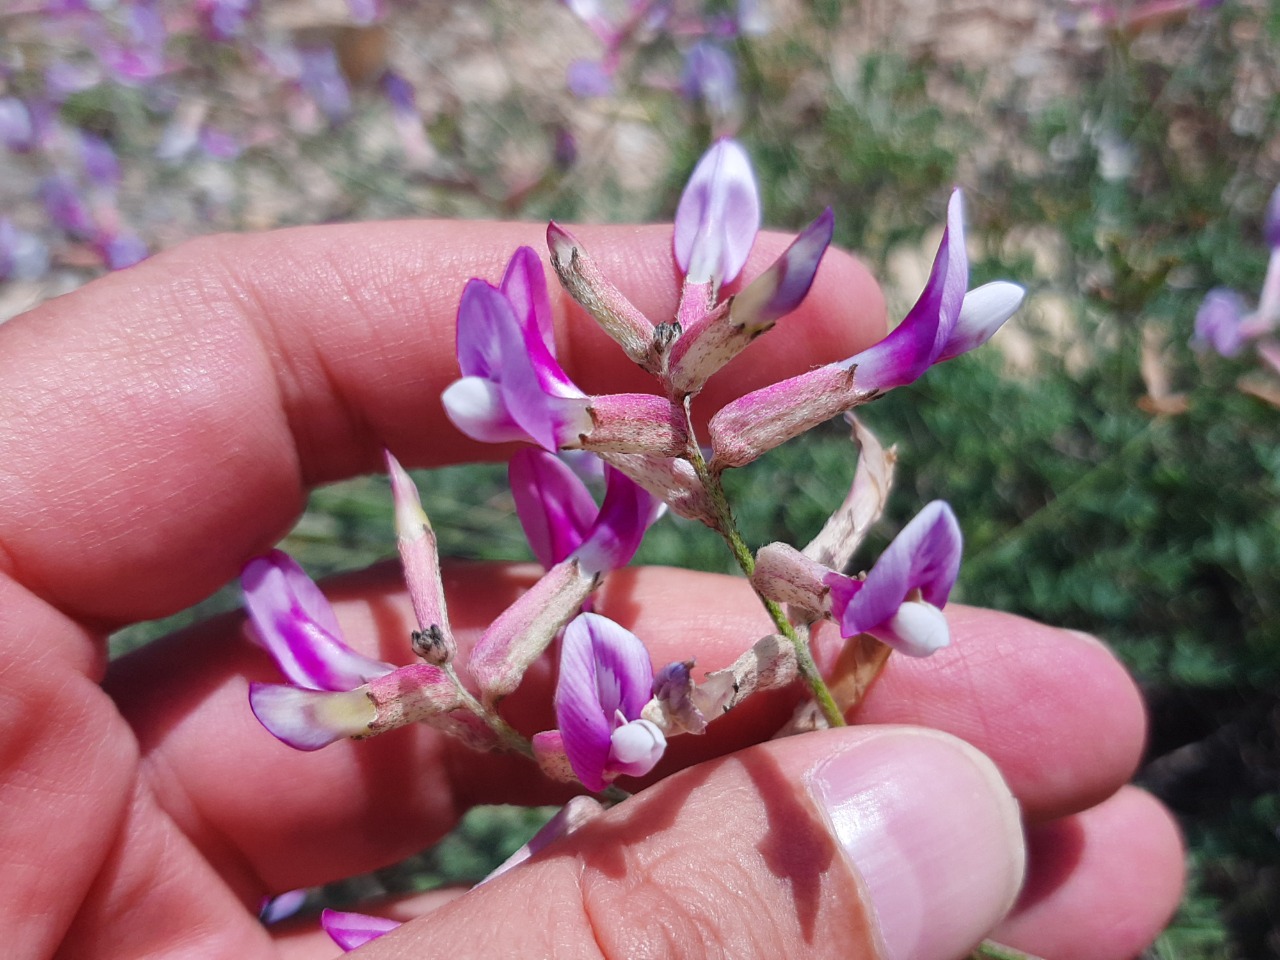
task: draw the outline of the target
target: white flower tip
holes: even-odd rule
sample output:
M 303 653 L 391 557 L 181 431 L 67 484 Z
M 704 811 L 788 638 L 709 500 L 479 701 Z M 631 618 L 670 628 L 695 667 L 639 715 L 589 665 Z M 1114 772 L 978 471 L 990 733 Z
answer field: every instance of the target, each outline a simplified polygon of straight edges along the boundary
M 666 748 L 666 740 L 661 730 L 651 720 L 637 719 L 622 725 L 613 730 L 610 739 L 610 767 L 627 776 L 642 776 L 651 771 L 661 758 Z
M 888 632 L 892 634 L 891 646 L 904 654 L 915 657 L 927 657 L 950 644 L 950 632 L 945 616 L 939 608 L 923 601 L 905 601 L 888 623 Z
M 745 148 L 732 139 L 722 138 L 711 147 L 696 166 L 682 195 L 675 217 L 674 246 L 676 258 L 689 283 L 729 283 L 738 275 L 745 264 L 761 222 L 759 191 Z

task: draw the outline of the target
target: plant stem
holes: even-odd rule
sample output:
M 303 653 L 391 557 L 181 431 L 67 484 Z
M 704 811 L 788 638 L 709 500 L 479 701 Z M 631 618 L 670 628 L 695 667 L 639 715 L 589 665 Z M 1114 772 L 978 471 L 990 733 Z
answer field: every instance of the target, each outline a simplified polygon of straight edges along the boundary
M 466 708 L 485 723 L 498 737 L 503 746 L 532 760 L 536 760 L 531 742 L 511 726 L 496 712 L 487 710 L 481 702 L 464 687 L 451 664 L 445 664 L 442 668 L 455 686 Z
M 689 440 L 688 457 L 715 510 L 718 532 L 724 540 L 739 567 L 750 582 L 754 570 L 754 557 L 737 527 L 728 498 L 717 474 L 713 474 L 705 460 L 697 443 L 691 416 L 688 397 L 684 403 Z M 756 594 L 773 621 L 778 632 L 789 640 L 794 650 L 798 669 L 830 727 L 846 726 L 843 715 L 819 671 L 810 651 L 807 639 L 799 635 L 780 605 L 757 590 Z

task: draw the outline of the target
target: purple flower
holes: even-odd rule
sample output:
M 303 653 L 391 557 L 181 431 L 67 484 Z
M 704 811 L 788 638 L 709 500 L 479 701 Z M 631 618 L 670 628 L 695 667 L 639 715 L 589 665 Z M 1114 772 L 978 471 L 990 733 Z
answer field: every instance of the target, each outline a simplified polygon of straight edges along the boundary
M 485 442 L 532 441 L 551 451 L 571 443 L 594 426 L 588 413 L 589 399 L 566 375 L 556 360 L 550 303 L 541 264 L 532 248 L 521 247 L 511 259 L 499 288 L 475 278 L 465 286 L 457 314 L 457 351 L 462 377 L 447 388 L 442 397 L 448 418 L 466 435 Z
M 149 256 L 149 250 L 145 242 L 136 234 L 128 230 L 117 229 L 110 232 L 104 232 L 95 237 L 94 245 L 102 257 L 105 265 L 111 270 L 120 270 L 134 265 Z
M 320 590 L 295 561 L 282 551 L 275 551 L 250 561 L 241 574 L 246 608 L 254 628 L 252 635 L 270 654 L 285 677 L 295 686 L 310 690 L 350 691 L 376 677 L 392 672 L 392 665 L 363 656 L 345 644 L 333 609 Z
M 93 215 L 73 180 L 63 173 L 56 173 L 45 179 L 41 186 L 41 194 L 46 211 L 53 222 L 76 239 L 88 240 L 97 232 Z
M 350 113 L 352 107 L 350 89 L 341 71 L 335 50 L 330 46 L 305 47 L 299 50 L 300 66 L 298 82 L 303 91 L 309 96 L 332 123 L 342 122 Z
M 1245 338 L 1242 332 L 1242 322 L 1248 313 L 1248 307 L 1243 297 L 1235 291 L 1227 288 L 1214 288 L 1206 295 L 1197 312 L 1191 345 L 1198 350 L 1210 347 L 1222 356 L 1230 358 L 1236 356 L 1244 346 Z
M 2 96 L 0 100 L 0 146 L 15 152 L 27 152 L 33 148 L 37 139 L 37 129 L 35 117 L 24 101 L 14 96 Z
M 1263 234 L 1271 252 L 1256 311 L 1250 311 L 1244 298 L 1236 291 L 1226 288 L 1215 288 L 1209 291 L 1197 312 L 1191 346 L 1198 350 L 1210 347 L 1224 357 L 1235 357 L 1248 342 L 1257 340 L 1280 324 L 1280 185 L 1273 192 L 1264 215 Z
M 736 68 L 730 55 L 720 46 L 710 41 L 702 40 L 689 49 L 685 56 L 684 69 L 681 81 L 682 92 L 688 99 L 703 103 L 709 113 L 717 117 L 730 116 L 738 108 L 739 98 Z
M 711 284 L 715 286 L 732 282 L 743 269 L 762 221 L 759 194 L 748 156 L 740 144 L 730 138 L 717 141 L 698 163 L 681 197 L 675 217 L 674 248 L 676 259 L 689 284 Z
M 999 280 L 968 292 L 968 263 L 965 249 L 962 195 L 959 189 L 953 191 L 948 205 L 947 224 L 925 289 L 905 319 L 885 339 L 840 364 L 845 368 L 855 368 L 856 385 L 863 391 L 884 391 L 913 382 L 931 366 L 953 358 L 985 343 L 1016 310 L 1025 296 L 1022 287 Z
M 216 41 L 228 41 L 240 36 L 244 31 L 248 22 L 257 12 L 258 0 L 196 0 L 196 13 L 206 38 Z
M 121 169 L 117 155 L 108 142 L 102 138 L 82 130 L 79 134 L 80 157 L 85 174 L 95 186 L 111 191 L 118 186 L 121 178 Z
M 652 722 L 640 718 L 641 711 L 651 696 L 653 673 L 648 651 L 637 637 L 614 622 L 596 614 L 583 613 L 567 626 L 563 641 L 555 705 L 557 720 L 566 753 L 576 775 L 588 789 L 598 792 L 619 775 L 641 776 L 653 769 L 667 746 L 663 734 Z
M 344 952 L 350 952 L 400 926 L 400 922 L 385 918 L 358 913 L 324 909 L 321 913 L 320 920 L 322 928 Z
M 30 280 L 42 276 L 49 267 L 49 252 L 44 243 L 34 234 L 15 227 L 9 218 L 0 216 L 0 280 L 17 279 Z
M 584 571 L 591 574 L 618 568 L 630 561 L 650 524 L 660 516 L 665 506 L 614 467 L 604 466 L 607 488 L 603 504 L 598 508 L 586 486 L 565 462 L 544 450 L 526 449 L 518 452 L 509 463 L 509 479 L 518 515 L 536 558 L 547 569 L 575 554 Z
M 573 60 L 567 69 L 567 85 L 573 95 L 582 99 L 601 98 L 611 96 L 615 89 L 612 75 L 601 61 L 582 59 Z
M 841 636 L 848 638 L 867 632 L 897 650 L 910 656 L 925 657 L 950 643 L 949 629 L 940 608 L 946 604 L 959 571 L 962 548 L 962 535 L 952 509 L 943 501 L 931 501 L 908 523 L 861 581 L 832 571 L 822 581 L 830 590 L 831 613 L 840 626 Z

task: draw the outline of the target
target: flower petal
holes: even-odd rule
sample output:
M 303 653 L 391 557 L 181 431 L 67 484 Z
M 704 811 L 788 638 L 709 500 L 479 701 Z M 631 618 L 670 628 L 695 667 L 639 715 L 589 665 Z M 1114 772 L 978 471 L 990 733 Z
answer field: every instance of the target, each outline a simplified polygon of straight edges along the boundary
M 840 624 L 842 637 L 851 637 L 863 632 L 874 633 L 893 618 L 912 592 L 918 590 L 924 602 L 939 608 L 945 605 L 959 571 L 962 539 L 958 524 L 950 507 L 944 501 L 932 501 L 912 519 L 882 554 L 862 582 L 835 573 L 829 574 L 825 581 L 831 589 L 832 612 Z
M 951 335 L 960 313 L 968 283 L 968 263 L 965 249 L 962 193 L 957 189 L 952 193 L 948 206 L 947 224 L 924 291 L 904 320 L 879 343 L 844 362 L 845 366 L 856 366 L 856 382 L 861 391 L 886 390 L 914 382 L 940 356 Z
M 344 952 L 350 952 L 400 926 L 400 922 L 386 918 L 352 912 L 338 911 L 326 908 L 321 912 L 320 921 L 322 927 L 325 931 Z
M 241 578 L 247 609 L 253 624 L 255 637 L 269 652 L 286 678 L 298 686 L 316 690 L 351 690 L 374 678 L 392 672 L 394 666 L 357 653 L 342 641 L 336 618 L 325 597 L 297 563 L 280 550 L 250 561 L 244 568 Z
M 729 284 L 740 272 L 752 247 L 761 222 L 759 193 L 748 156 L 740 144 L 730 139 L 721 139 L 714 144 L 696 166 L 682 195 L 675 217 L 674 238 L 675 256 L 689 283 Z
M 953 358 L 985 344 L 994 334 L 1017 310 L 1025 297 L 1025 289 L 1015 284 L 1004 281 L 995 281 L 977 288 L 965 294 L 959 314 L 951 333 L 941 353 L 934 362 L 939 363 Z
M 539 257 L 532 247 L 523 246 L 518 249 L 509 262 L 499 288 L 511 304 L 523 327 L 536 332 L 551 355 L 556 356 L 555 335 L 545 274 Z
M 528 440 L 528 435 L 507 410 L 501 388 L 496 382 L 477 376 L 466 376 L 450 384 L 442 393 L 442 403 L 449 419 L 463 434 L 481 442 L 497 443 Z
M 606 468 L 608 486 L 604 500 L 593 525 L 575 554 L 584 572 L 591 575 L 617 569 L 629 563 L 639 547 L 648 528 L 664 511 L 665 505 L 619 470 L 610 466 Z
M 889 620 L 872 631 L 877 638 L 900 652 L 913 657 L 926 657 L 950 644 L 950 632 L 945 616 L 939 608 L 924 602 L 908 601 L 903 603 Z
M 523 449 L 513 456 L 508 466 L 508 477 L 518 516 L 534 554 L 543 567 L 548 569 L 566 558 L 582 544 L 600 512 L 588 489 L 571 468 L 554 455 L 539 449 Z
M 1223 357 L 1234 357 L 1243 348 L 1244 340 L 1240 327 L 1248 308 L 1242 296 L 1235 291 L 1227 288 L 1213 288 L 1205 297 L 1196 314 L 1192 346 L 1198 348 L 1210 346 Z
M 646 719 L 636 719 L 618 727 L 612 732 L 607 770 L 610 774 L 640 777 L 649 773 L 660 760 L 667 746 L 665 736 L 655 724 Z
M 584 612 L 566 627 L 561 651 L 560 674 L 555 700 L 557 720 L 569 761 L 582 783 L 593 791 L 601 791 L 614 771 L 609 766 L 616 716 L 621 712 L 624 722 L 637 719 L 650 696 L 653 678 L 652 667 L 647 649 L 634 634 L 605 617 Z
M 251 683 L 249 693 L 250 706 L 256 718 L 273 735 L 295 749 L 306 751 L 315 750 L 341 739 L 367 735 L 370 731 L 369 726 L 376 718 L 376 708 L 364 690 L 333 692 L 309 690 L 290 685 Z

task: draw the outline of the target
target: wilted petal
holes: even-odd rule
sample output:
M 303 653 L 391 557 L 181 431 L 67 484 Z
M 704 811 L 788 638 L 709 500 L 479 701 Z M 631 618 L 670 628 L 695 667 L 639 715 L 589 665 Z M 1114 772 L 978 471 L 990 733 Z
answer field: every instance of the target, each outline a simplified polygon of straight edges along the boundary
M 904 320 L 879 343 L 847 360 L 843 365 L 855 367 L 858 387 L 862 391 L 886 390 L 914 382 L 942 354 L 959 317 L 968 283 L 968 262 L 965 250 L 962 196 L 960 190 L 954 190 L 948 205 L 947 224 L 924 291 Z
M 360 655 L 344 643 L 331 607 L 317 586 L 287 554 L 277 550 L 248 562 L 241 575 L 246 607 L 254 627 L 252 634 L 269 652 L 286 678 L 300 687 L 333 691 L 351 690 L 394 669 L 392 665 Z
M 251 683 L 249 694 L 250 706 L 256 718 L 269 732 L 291 747 L 305 751 L 315 750 L 341 739 L 364 736 L 370 734 L 370 725 L 376 720 L 376 708 L 363 689 L 334 692 L 310 690 L 290 685 Z
M 867 632 L 892 645 L 901 642 L 912 644 L 898 648 L 909 655 L 924 656 L 936 649 L 936 631 L 918 611 L 909 611 L 896 621 L 905 602 L 918 600 L 939 610 L 946 603 L 959 571 L 962 538 L 954 513 L 944 501 L 933 501 L 920 511 L 883 553 L 864 580 L 855 580 L 837 573 L 830 573 L 824 581 L 830 590 L 831 608 L 845 638 Z M 918 638 L 925 645 L 914 645 Z
M 674 244 L 676 258 L 689 283 L 727 284 L 737 277 L 745 263 L 759 229 L 761 217 L 758 189 L 746 151 L 734 140 L 721 139 L 705 154 L 696 167 L 682 195 L 675 217 Z
M 351 912 L 338 911 L 326 908 L 321 913 L 320 920 L 322 928 L 344 952 L 350 952 L 400 926 L 400 922 L 386 918 Z
M 896 459 L 896 447 L 885 450 L 873 433 L 850 412 L 845 418 L 852 428 L 852 436 L 860 450 L 854 478 L 849 492 L 841 506 L 831 515 L 819 533 L 803 550 L 804 555 L 835 571 L 845 569 L 870 527 L 883 513 L 892 484 Z
M 801 232 L 775 263 L 734 298 L 731 314 L 732 319 L 753 329 L 762 328 L 798 308 L 810 289 L 823 256 L 831 241 L 834 227 L 834 213 L 828 208 Z
M 543 567 L 548 569 L 565 559 L 582 544 L 600 512 L 588 489 L 571 468 L 554 455 L 539 449 L 523 449 L 509 461 L 508 477 L 518 516 L 534 554 Z

